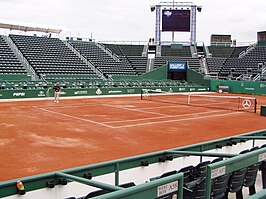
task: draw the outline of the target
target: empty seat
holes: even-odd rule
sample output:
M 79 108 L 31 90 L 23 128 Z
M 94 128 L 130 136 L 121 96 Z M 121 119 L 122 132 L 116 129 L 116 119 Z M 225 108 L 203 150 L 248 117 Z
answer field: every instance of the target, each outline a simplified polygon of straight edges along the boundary
M 183 183 L 185 184 L 192 181 L 193 180 L 193 176 L 194 166 L 191 165 L 180 169 L 178 172 L 179 173 L 183 172 L 184 176 L 184 180 Z
M 259 169 L 261 170 L 262 176 L 262 185 L 264 190 L 266 187 L 266 160 L 265 160 L 263 161 L 262 161 Z
M 150 181 L 156 180 L 162 178 L 172 175 L 176 174 L 178 172 L 175 170 L 167 172 L 164 173 L 160 176 L 155 177 L 151 178 L 150 177 Z
M 212 182 L 211 187 L 212 185 L 211 190 L 211 199 L 222 199 L 226 196 L 228 188 L 229 181 L 230 175 L 230 174 L 227 174 L 223 175 L 213 179 Z
M 207 169 L 207 165 L 210 164 L 210 161 L 206 161 L 199 163 L 194 169 L 193 174 L 193 178 L 196 179 L 206 177 Z
M 107 190 L 99 190 L 91 192 L 86 196 L 83 198 L 86 199 L 98 196 L 112 192 L 113 191 Z M 130 182 L 126 183 L 119 185 L 119 187 L 127 188 L 135 186 L 135 183 L 133 182 Z
M 247 170 L 247 168 L 243 168 L 236 171 L 232 172 L 231 176 L 230 176 L 228 188 L 226 193 L 225 196 L 228 197 L 228 194 L 229 192 L 237 194 L 236 195 L 236 199 L 243 199 L 242 188 L 244 184 L 244 181 Z
M 183 198 L 186 199 L 203 199 L 205 198 L 206 186 L 206 177 L 202 178 L 200 178 L 191 182 L 185 184 L 183 190 Z

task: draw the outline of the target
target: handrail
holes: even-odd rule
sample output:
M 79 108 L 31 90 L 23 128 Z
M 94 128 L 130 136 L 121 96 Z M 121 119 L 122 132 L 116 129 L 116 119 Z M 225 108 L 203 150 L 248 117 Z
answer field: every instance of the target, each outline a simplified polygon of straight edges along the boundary
M 260 79 L 261 75 L 258 73 L 253 79 L 253 81 L 261 80 Z
M 249 46 L 246 50 L 242 51 L 239 55 L 239 58 L 243 58 L 245 56 L 257 46 L 257 43 L 254 43 L 250 45 Z
M 4 38 L 18 58 L 25 67 L 27 71 L 31 76 L 34 81 L 38 79 L 38 78 L 35 71 L 34 70 L 22 53 L 14 43 L 12 39 L 10 37 L 6 36 L 4 36 Z
M 115 61 L 120 62 L 120 60 L 118 56 L 115 54 L 111 52 L 113 51 L 111 51 L 102 44 L 100 43 L 95 43 L 97 47 L 98 47 L 102 50 L 107 54 L 112 57 Z
M 64 44 L 69 48 L 88 66 L 98 75 L 103 79 L 106 80 L 106 79 L 103 74 L 101 70 L 97 68 L 88 60 L 78 51 L 67 41 L 63 41 Z
M 236 78 L 236 80 L 240 80 L 241 78 L 242 76 L 243 78 L 243 74 L 242 74 Z
M 245 50 L 240 53 L 238 58 L 241 58 L 245 56 L 246 55 L 246 51 Z

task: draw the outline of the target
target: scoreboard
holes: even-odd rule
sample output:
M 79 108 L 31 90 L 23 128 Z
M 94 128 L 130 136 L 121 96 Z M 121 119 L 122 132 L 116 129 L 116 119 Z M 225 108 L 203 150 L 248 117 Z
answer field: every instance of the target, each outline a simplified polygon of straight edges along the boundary
M 190 10 L 179 10 L 166 9 L 162 10 L 162 31 L 177 31 L 186 32 L 190 32 Z
M 172 62 L 168 62 L 168 76 L 167 74 L 168 79 L 175 80 L 187 80 L 187 62 L 179 61 L 170 61 Z

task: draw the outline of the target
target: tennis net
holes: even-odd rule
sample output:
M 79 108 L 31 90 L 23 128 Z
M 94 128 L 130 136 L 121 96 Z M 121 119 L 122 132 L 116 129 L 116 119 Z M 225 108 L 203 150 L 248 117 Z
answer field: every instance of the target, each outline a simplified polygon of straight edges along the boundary
M 141 89 L 141 99 L 144 100 L 155 101 L 167 103 L 171 103 L 185 105 L 214 108 L 229 110 L 243 111 L 252 112 L 256 113 L 257 100 L 254 98 L 239 96 L 218 96 L 199 94 L 194 94 L 192 93 L 188 94 L 174 93 L 156 90 L 145 89 Z

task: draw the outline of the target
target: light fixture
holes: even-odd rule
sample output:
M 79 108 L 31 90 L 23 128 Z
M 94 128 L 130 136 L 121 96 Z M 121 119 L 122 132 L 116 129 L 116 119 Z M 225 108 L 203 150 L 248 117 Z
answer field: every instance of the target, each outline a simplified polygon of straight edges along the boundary
M 151 5 L 153 6 L 150 6 L 150 9 L 152 13 L 155 9 L 155 6 Z
M 202 6 L 198 6 L 197 9 L 198 12 L 201 12 L 202 8 Z

